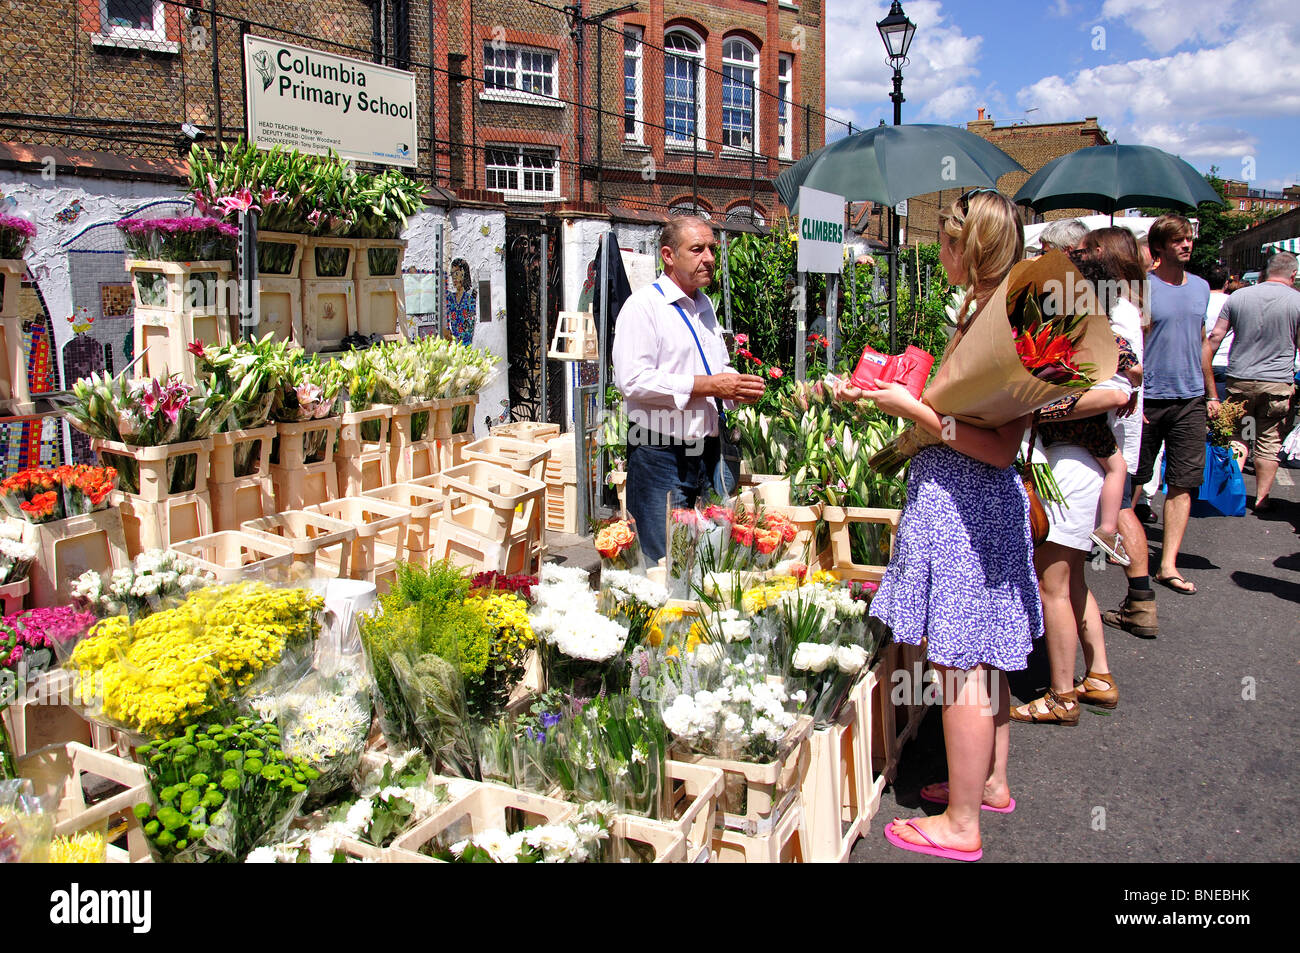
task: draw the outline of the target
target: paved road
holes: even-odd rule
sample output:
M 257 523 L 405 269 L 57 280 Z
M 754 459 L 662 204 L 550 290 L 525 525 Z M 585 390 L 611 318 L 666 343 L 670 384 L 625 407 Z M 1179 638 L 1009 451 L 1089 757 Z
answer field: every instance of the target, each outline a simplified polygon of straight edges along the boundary
M 1011 816 L 985 814 L 982 829 L 986 861 L 1197 862 L 1300 861 L 1300 718 L 1300 494 L 1294 469 L 1273 494 L 1279 505 L 1272 517 L 1193 518 L 1178 565 L 1200 593 L 1186 597 L 1157 586 L 1160 636 L 1152 642 L 1107 628 L 1107 645 L 1121 698 L 1113 713 L 1086 710 L 1078 727 L 1011 724 L 1010 780 L 1019 807 Z M 869 833 L 853 850 L 854 862 L 952 863 L 900 851 L 883 840 L 886 819 L 940 810 L 919 800 L 920 786 L 947 777 L 940 714 L 929 712 L 916 739 L 905 749 L 895 785 L 887 790 Z M 1127 587 L 1118 567 L 1087 571 L 1089 584 L 1103 608 L 1117 606 Z M 1018 703 L 1037 697 L 1047 683 L 1045 649 L 1032 656 L 1029 673 L 1011 684 Z M 1161 526 L 1148 527 L 1156 565 Z

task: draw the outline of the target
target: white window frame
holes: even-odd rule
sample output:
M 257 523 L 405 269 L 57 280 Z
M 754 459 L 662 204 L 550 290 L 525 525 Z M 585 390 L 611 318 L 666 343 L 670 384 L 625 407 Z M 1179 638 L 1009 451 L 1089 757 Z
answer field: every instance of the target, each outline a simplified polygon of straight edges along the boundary
M 792 97 L 793 79 L 793 58 L 791 54 L 781 53 L 778 57 L 778 70 L 777 87 L 778 99 L 777 108 L 778 150 L 780 159 L 791 159 L 793 155 L 793 105 Z M 783 107 L 785 112 L 784 118 L 780 114 Z
M 664 37 L 665 60 L 664 67 L 665 82 L 664 97 L 664 124 L 665 144 L 667 148 L 701 149 L 703 145 L 706 112 L 705 47 L 704 39 L 689 28 L 677 26 L 666 31 Z M 672 135 L 668 127 L 667 106 L 667 79 L 670 59 L 695 61 L 693 81 L 695 90 L 696 108 L 694 142 Z M 698 46 L 694 53 L 669 49 L 670 38 L 675 35 L 686 37 Z
M 702 206 L 694 206 L 690 203 L 680 203 L 669 208 L 669 217 L 680 216 L 693 216 L 698 217 L 706 221 L 711 221 L 713 216 L 711 212 Z
M 766 225 L 765 217 L 757 209 L 753 208 L 746 202 L 735 206 L 726 212 L 725 221 L 733 221 L 750 223 L 762 226 Z
M 488 190 L 501 192 L 507 200 L 522 201 L 553 200 L 561 198 L 560 189 L 560 173 L 558 149 L 554 147 L 512 143 L 495 143 L 487 146 L 485 156 L 485 186 Z M 543 153 L 548 155 L 552 163 L 549 173 L 552 177 L 552 188 L 548 190 L 526 189 L 525 183 L 528 174 L 543 170 L 532 170 L 524 164 L 525 157 L 530 153 L 535 155 Z M 516 175 L 516 188 L 504 188 L 489 181 L 489 175 L 508 170 Z M 493 152 L 512 154 L 517 161 L 512 165 L 488 164 Z
M 728 130 L 725 123 L 727 108 L 737 109 L 741 107 L 728 107 L 724 99 L 721 105 L 723 124 L 722 131 L 724 151 L 748 154 L 753 150 L 757 153 L 759 132 L 758 115 L 758 92 L 760 79 L 760 53 L 752 43 L 742 37 L 733 36 L 723 39 L 722 84 L 724 91 L 728 83 L 727 74 L 728 67 L 748 71 L 752 74 L 748 83 L 733 80 L 742 90 L 747 90 L 749 95 L 750 134 L 752 138 L 752 147 L 747 147 L 743 144 L 732 145 L 727 142 Z M 728 46 L 737 44 L 752 55 L 752 60 L 731 57 L 727 55 Z
M 152 0 L 153 18 L 153 28 L 127 27 L 110 24 L 107 0 L 98 0 L 100 32 L 92 35 L 92 45 L 97 46 L 149 50 L 167 53 L 178 53 L 180 48 L 179 42 L 167 40 L 166 32 L 166 17 L 167 5 L 161 0 Z
M 629 26 L 623 29 L 624 37 L 624 142 L 644 145 L 644 32 L 641 27 Z M 632 66 L 634 88 L 633 99 L 633 110 L 630 115 L 627 110 L 627 85 L 629 60 Z M 633 132 L 627 132 L 627 122 L 630 117 L 633 123 Z
M 479 99 L 490 101 L 514 102 L 563 108 L 564 104 L 558 97 L 559 81 L 559 55 L 556 50 L 513 44 L 495 44 L 491 39 L 483 42 L 483 69 L 482 76 L 483 88 Z M 550 56 L 550 71 L 541 71 L 534 69 L 524 69 L 522 59 L 526 56 Z M 525 75 L 549 79 L 552 93 L 545 93 L 523 88 Z M 488 85 L 488 71 L 507 74 L 512 85 L 506 86 Z M 504 53 L 508 62 L 499 66 L 494 55 L 498 53 Z M 494 58 L 489 65 L 489 55 Z

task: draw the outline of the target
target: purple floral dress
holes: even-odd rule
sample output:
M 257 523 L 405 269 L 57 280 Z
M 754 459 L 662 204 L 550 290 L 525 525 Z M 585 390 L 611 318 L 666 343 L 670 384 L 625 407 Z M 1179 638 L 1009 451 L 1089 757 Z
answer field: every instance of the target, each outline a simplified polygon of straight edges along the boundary
M 896 642 L 916 645 L 927 638 L 927 656 L 931 662 L 966 670 L 983 663 L 1008 672 L 1025 669 L 1033 640 L 1042 634 L 1042 616 L 1038 585 L 1032 562 L 1033 552 L 1026 494 L 1016 470 L 994 468 L 943 445 L 923 449 L 912 461 L 905 504 L 891 560 L 869 612 L 891 627 Z

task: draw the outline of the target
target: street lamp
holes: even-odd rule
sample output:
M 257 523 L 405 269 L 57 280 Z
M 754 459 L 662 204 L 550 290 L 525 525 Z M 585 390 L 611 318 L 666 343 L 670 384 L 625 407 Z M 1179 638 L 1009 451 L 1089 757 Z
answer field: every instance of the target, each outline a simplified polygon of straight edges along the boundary
M 915 24 L 904 14 L 901 3 L 894 0 L 887 16 L 876 24 L 887 51 L 887 63 L 893 67 L 893 90 L 890 97 L 893 104 L 893 125 L 901 125 L 901 107 L 905 100 L 902 93 L 902 67 L 908 63 L 907 56 L 916 28 Z M 899 221 L 896 209 L 890 209 L 891 237 L 889 264 L 890 297 L 889 306 L 889 337 L 891 354 L 897 351 L 896 329 L 897 319 L 897 276 L 899 245 Z

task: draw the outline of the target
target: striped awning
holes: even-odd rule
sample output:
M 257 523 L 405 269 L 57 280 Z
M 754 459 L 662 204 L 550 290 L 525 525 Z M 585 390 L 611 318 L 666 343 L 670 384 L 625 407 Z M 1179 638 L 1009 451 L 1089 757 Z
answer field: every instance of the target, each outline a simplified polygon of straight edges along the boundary
M 1266 243 L 1262 245 L 1262 251 L 1266 253 L 1273 253 L 1282 251 L 1300 254 L 1300 237 L 1296 237 L 1283 240 Z

